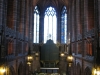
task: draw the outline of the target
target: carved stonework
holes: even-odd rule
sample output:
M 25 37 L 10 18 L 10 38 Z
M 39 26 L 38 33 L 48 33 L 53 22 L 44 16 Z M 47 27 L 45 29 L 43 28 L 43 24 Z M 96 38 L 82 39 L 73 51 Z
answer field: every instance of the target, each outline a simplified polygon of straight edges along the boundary
M 85 38 L 94 36 L 95 31 L 93 30 L 95 29 L 93 29 L 89 31 L 84 33 L 84 36 Z
M 62 45 L 57 41 L 56 47 L 57 46 L 58 47 Z

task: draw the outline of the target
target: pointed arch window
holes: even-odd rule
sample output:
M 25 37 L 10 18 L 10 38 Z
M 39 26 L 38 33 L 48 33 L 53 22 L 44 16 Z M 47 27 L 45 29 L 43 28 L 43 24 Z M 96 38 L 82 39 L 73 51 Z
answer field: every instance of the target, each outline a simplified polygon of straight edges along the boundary
M 54 43 L 56 43 L 56 39 L 57 35 L 56 36 L 57 28 L 57 21 L 56 12 L 54 8 L 50 6 L 50 7 L 47 8 L 44 15 L 45 15 L 44 18 L 44 43 L 46 43 L 46 41 L 50 39 L 53 40 Z
M 66 43 L 67 41 L 67 11 L 65 6 L 64 6 L 61 12 L 61 43 Z
M 33 35 L 34 35 L 33 39 L 33 43 L 39 43 L 39 20 L 40 16 L 39 15 L 39 11 L 37 6 L 35 6 L 34 13 L 34 31 Z

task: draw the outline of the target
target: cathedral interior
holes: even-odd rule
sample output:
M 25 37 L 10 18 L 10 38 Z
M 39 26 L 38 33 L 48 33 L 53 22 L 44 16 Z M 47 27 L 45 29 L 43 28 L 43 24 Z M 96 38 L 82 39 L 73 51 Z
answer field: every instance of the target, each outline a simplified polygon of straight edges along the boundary
M 100 42 L 99 38 L 100 34 L 100 0 L 0 0 L 0 75 L 100 75 L 100 47 L 99 42 Z

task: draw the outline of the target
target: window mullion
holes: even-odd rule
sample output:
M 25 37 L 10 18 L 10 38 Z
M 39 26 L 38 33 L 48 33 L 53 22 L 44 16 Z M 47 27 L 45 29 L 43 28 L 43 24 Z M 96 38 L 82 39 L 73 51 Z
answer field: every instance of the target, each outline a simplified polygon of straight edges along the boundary
M 39 12 L 37 6 L 35 6 L 34 13 L 34 35 L 33 42 L 35 43 L 39 43 Z
M 54 40 L 53 35 L 53 29 L 54 31 L 53 24 L 53 15 L 52 17 L 52 40 Z
M 47 27 L 44 26 L 44 31 L 45 31 L 46 31 L 47 28 L 47 34 L 46 32 L 44 32 L 44 39 L 46 37 L 47 37 L 47 41 L 50 37 L 52 41 L 53 40 L 55 44 L 56 33 L 55 35 L 56 31 L 54 34 L 54 32 L 56 28 L 53 28 L 57 26 L 53 23 L 57 20 L 53 18 L 55 17 L 54 16 L 56 15 L 55 9 L 51 7 L 48 7 L 46 11 L 45 12 L 45 16 L 47 16 L 49 18 L 44 20 L 44 25 L 46 24 L 48 24 Z M 48 22 L 48 23 L 45 22 L 49 21 Z M 53 20 L 54 20 L 54 21 L 53 22 Z M 55 25 L 55 26 L 54 27 L 54 25 Z M 46 33 L 46 36 L 45 34 Z M 45 44 L 45 41 L 44 42 Z

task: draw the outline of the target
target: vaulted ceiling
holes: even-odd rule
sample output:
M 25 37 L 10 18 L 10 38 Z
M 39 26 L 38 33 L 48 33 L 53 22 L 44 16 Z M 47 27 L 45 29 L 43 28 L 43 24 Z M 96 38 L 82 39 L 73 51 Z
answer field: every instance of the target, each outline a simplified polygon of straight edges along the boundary
M 41 8 L 39 9 L 44 9 L 48 6 L 53 6 L 58 9 L 62 8 L 63 5 L 64 7 L 64 5 L 68 7 L 69 2 L 68 4 L 69 0 L 33 0 L 33 5 L 36 6 L 37 5 Z

